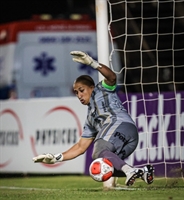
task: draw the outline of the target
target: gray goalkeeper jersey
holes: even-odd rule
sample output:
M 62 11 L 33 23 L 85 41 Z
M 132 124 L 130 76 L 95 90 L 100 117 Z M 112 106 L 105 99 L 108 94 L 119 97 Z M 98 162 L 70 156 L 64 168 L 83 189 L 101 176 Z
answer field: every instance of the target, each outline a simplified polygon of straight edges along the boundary
M 134 122 L 123 106 L 122 103 L 116 93 L 115 89 L 113 90 L 108 89 L 102 82 L 99 82 L 95 87 L 92 93 L 88 107 L 88 111 L 82 135 L 83 138 L 95 138 L 96 141 L 99 138 L 103 138 L 104 140 L 109 141 L 111 136 L 114 134 L 118 127 L 122 122 L 127 122 L 132 124 L 136 124 Z

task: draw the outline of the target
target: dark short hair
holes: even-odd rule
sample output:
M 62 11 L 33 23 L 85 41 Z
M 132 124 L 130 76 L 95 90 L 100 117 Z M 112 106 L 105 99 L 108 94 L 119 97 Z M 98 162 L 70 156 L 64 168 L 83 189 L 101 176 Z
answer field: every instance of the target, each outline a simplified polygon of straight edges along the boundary
M 93 86 L 95 86 L 94 80 L 89 76 L 87 75 L 82 75 L 78 77 L 74 82 L 75 83 L 80 82 L 84 84 L 85 85 L 90 86 L 88 87 Z

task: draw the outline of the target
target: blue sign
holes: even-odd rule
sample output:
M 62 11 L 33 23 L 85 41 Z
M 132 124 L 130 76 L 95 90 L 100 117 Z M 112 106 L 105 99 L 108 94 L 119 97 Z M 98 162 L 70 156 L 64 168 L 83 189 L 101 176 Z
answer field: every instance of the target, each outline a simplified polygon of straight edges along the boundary
M 36 71 L 40 71 L 43 76 L 47 76 L 49 73 L 50 72 L 55 71 L 56 69 L 54 65 L 53 67 L 53 61 L 54 63 L 55 59 L 54 57 L 49 57 L 46 52 L 43 52 L 39 57 L 35 57 L 34 59 L 35 65 L 34 70 Z

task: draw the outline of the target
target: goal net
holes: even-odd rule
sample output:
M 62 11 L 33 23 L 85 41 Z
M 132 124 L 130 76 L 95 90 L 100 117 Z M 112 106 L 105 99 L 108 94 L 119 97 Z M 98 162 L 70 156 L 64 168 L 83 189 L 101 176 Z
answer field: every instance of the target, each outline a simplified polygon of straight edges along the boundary
M 184 165 L 184 11 L 184 0 L 178 0 L 107 0 L 109 16 L 109 24 L 108 28 L 111 42 L 110 63 L 112 69 L 118 76 L 118 93 L 124 105 L 137 124 L 140 138 L 138 146 L 135 152 L 129 157 L 128 162 L 134 166 L 140 167 L 148 163 L 154 164 L 155 170 L 155 175 L 169 177 L 183 177 Z M 115 65 L 114 59 L 120 58 L 120 65 Z

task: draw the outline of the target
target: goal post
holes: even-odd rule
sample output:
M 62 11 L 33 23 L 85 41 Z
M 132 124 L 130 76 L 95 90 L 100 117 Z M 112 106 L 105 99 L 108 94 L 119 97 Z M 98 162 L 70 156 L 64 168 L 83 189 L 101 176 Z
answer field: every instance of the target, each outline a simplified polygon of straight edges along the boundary
M 184 169 L 184 58 L 184 13 L 181 11 L 184 10 L 184 0 L 144 0 L 96 0 L 97 42 L 99 62 L 107 64 L 118 75 L 118 93 L 124 105 L 136 123 L 138 128 L 140 138 L 138 146 L 136 150 L 127 161 L 133 166 L 141 167 L 149 163 L 153 164 L 155 168 L 155 175 L 167 177 L 172 176 L 183 177 Z M 121 65 L 117 66 L 112 60 L 117 54 L 120 59 Z M 111 45 L 111 50 L 108 49 Z
M 108 12 L 107 1 L 105 0 L 95 0 L 96 12 L 96 19 L 97 43 L 98 62 L 101 63 L 102 63 L 109 67 L 109 43 L 108 24 Z M 117 178 L 113 177 L 110 178 L 110 179 L 104 182 L 103 183 L 103 187 L 106 188 L 115 187 L 117 182 Z M 99 77 L 99 81 L 103 80 L 104 77 L 99 73 L 98 75 Z
M 97 0 L 95 1 L 96 11 L 96 22 L 97 40 L 97 46 L 98 60 L 99 62 L 104 64 L 107 66 L 109 66 L 109 43 L 108 26 L 108 12 L 107 1 L 105 0 Z M 99 80 L 100 82 L 103 78 L 103 77 L 99 72 Z

